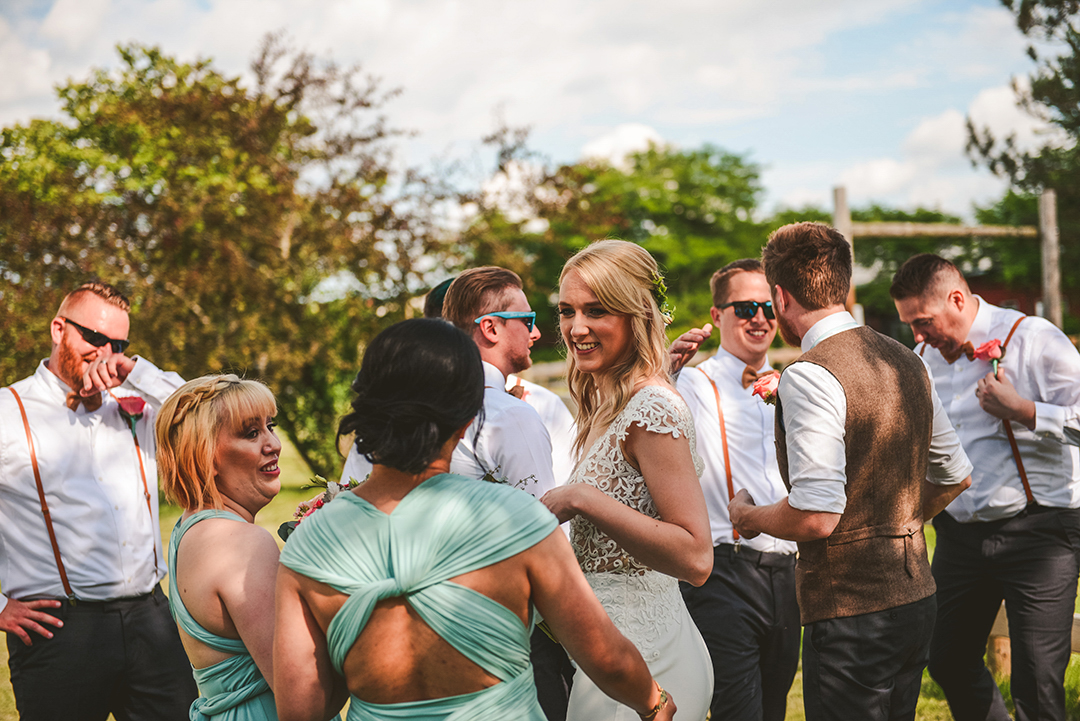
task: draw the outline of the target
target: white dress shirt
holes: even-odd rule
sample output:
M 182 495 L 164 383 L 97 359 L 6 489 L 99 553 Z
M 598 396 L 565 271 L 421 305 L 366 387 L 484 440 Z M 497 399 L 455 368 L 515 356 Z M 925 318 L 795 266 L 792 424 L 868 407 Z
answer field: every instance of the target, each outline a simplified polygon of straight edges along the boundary
M 484 419 L 478 435 L 476 421 L 471 425 L 455 450 L 451 462 L 451 472 L 478 479 L 489 472 L 538 498 L 555 486 L 552 464 L 551 442 L 547 431 L 538 413 L 528 404 L 505 391 L 506 380 L 499 368 L 483 361 L 485 377 Z
M 148 403 L 136 426 L 150 497 L 148 510 L 135 444 L 128 422 L 120 415 L 118 405 L 106 392 L 100 409 L 89 413 L 83 404 L 73 413 L 64 403 L 70 388 L 42 362 L 32 376 L 13 384 L 26 409 L 43 485 L 61 555 L 73 592 L 80 599 L 94 601 L 131 597 L 147 593 L 167 574 L 159 526 L 154 424 L 157 409 L 184 381 L 178 374 L 161 370 L 145 359 L 139 357 L 123 385 L 112 392 L 118 396 L 139 395 Z M 12 598 L 63 598 L 65 594 L 40 506 L 23 421 L 12 393 L 0 388 L 0 586 L 3 592 L 0 609 Z
M 576 433 L 576 426 L 573 416 L 561 398 L 555 393 L 544 387 L 510 374 L 507 378 L 506 390 L 520 384 L 525 391 L 521 399 L 536 410 L 548 432 L 552 448 L 552 465 L 555 486 L 561 486 L 567 482 L 575 466 L 573 446 Z
M 685 369 L 679 376 L 677 387 L 692 413 L 697 433 L 697 451 L 705 466 L 701 481 L 709 516 L 714 545 L 735 543 L 728 512 L 728 491 L 722 439 L 714 392 L 709 380 L 715 381 L 723 411 L 734 491 L 748 490 L 757 505 L 767 505 L 780 501 L 787 493 L 777 466 L 774 430 L 774 408 L 752 395 L 752 387 L 743 388 L 742 373 L 747 364 L 721 347 L 713 357 L 692 368 Z M 739 539 L 741 545 L 763 552 L 790 554 L 796 551 L 797 543 L 761 534 L 751 539 Z M 758 371 L 768 371 L 770 367 L 767 361 Z
M 1068 443 L 1065 427 L 1078 425 L 1080 413 L 1080 354 L 1064 334 L 1050 322 L 1038 317 L 1028 317 L 1017 327 L 998 369 L 1014 386 L 1021 397 L 1035 401 L 1036 419 L 1034 432 L 1019 423 L 1011 424 L 1033 495 L 1040 506 L 1080 508 L 1080 449 Z M 1004 428 L 1004 422 L 984 411 L 975 395 L 977 382 L 992 371 L 989 361 L 968 359 L 963 355 L 950 366 L 936 349 L 918 347 L 931 370 L 944 406 L 969 457 L 976 463 L 972 486 L 948 506 L 947 511 L 959 522 L 1000 520 L 1016 515 L 1026 506 L 1026 497 Z M 967 339 L 976 347 L 994 338 L 1004 343 L 1015 321 L 1022 316 L 1020 312 L 994 306 L 974 295 L 980 304 Z
M 846 448 L 845 443 L 846 395 L 840 382 L 826 369 L 816 364 L 797 361 L 783 371 L 779 388 L 786 434 L 791 490 L 787 501 L 793 508 L 813 512 L 843 513 L 846 506 Z M 930 448 L 927 480 L 938 485 L 949 485 L 961 482 L 972 472 L 972 466 L 943 408 L 934 386 L 934 378 L 929 371 L 933 409 L 933 427 Z M 804 353 L 826 338 L 859 326 L 849 313 L 841 311 L 819 321 L 803 336 L 801 348 Z
M 496 472 L 497 477 L 539 498 L 556 485 L 552 469 L 552 448 L 548 433 L 538 413 L 527 403 L 514 397 L 505 390 L 506 380 L 499 369 L 484 361 L 485 385 L 483 426 L 478 441 L 476 437 L 477 422 L 472 424 L 455 450 L 451 462 L 450 472 L 473 478 L 481 478 L 488 472 Z M 347 482 L 350 476 L 361 482 L 371 472 L 371 464 L 361 456 L 353 444 L 346 460 L 341 481 Z

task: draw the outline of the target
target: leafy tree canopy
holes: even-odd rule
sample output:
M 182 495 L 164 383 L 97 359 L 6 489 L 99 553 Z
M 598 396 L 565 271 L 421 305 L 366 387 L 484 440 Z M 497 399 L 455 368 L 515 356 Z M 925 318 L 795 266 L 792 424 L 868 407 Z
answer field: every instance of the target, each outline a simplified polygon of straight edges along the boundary
M 220 73 L 208 59 L 183 64 L 156 48 L 136 45 L 118 47 L 120 65 L 57 88 L 64 119 L 4 128 L 0 137 L 0 273 L 6 281 L 0 290 L 0 379 L 7 383 L 29 373 L 50 348 L 46 327 L 63 295 L 75 285 L 95 277 L 123 288 L 132 300 L 132 350 L 189 378 L 232 369 L 265 380 L 278 396 L 280 423 L 315 471 L 329 476 L 339 463 L 332 430 L 348 393 L 341 390 L 356 371 L 361 341 L 403 313 L 408 285 L 418 283 L 413 263 L 438 242 L 429 219 L 419 212 L 434 193 L 427 182 L 394 174 L 389 142 L 399 132 L 389 129 L 380 111 L 394 93 L 383 91 L 375 80 L 288 49 L 269 36 L 252 63 L 253 84 Z M 328 278 L 349 279 L 354 290 L 331 302 L 315 302 Z

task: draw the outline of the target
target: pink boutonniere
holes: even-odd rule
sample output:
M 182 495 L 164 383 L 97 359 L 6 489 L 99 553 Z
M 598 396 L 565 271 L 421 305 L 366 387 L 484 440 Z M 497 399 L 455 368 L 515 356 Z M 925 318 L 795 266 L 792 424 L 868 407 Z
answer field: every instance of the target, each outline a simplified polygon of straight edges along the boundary
M 143 398 L 136 396 L 126 396 L 118 397 L 108 390 L 110 396 L 117 402 L 120 415 L 127 423 L 134 436 L 136 432 L 135 427 L 136 422 L 143 416 L 146 404 Z
M 779 373 L 771 373 L 757 379 L 753 385 L 752 395 L 760 397 L 765 404 L 776 405 L 777 391 L 780 376 Z
M 135 396 L 125 396 L 117 399 L 121 415 L 130 421 L 139 420 L 143 415 L 146 403 L 141 397 Z
M 994 375 L 997 376 L 999 361 L 1004 358 L 1005 351 L 999 339 L 993 339 L 982 344 L 973 351 L 973 358 L 981 360 L 986 360 L 990 362 Z

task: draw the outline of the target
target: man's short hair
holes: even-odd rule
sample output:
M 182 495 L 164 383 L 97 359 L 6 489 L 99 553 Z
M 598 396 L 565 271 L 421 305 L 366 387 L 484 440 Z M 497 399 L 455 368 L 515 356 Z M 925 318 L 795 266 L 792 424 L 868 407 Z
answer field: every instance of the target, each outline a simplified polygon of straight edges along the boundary
M 443 318 L 443 307 L 448 289 L 455 278 L 451 277 L 434 286 L 425 297 L 423 311 L 424 318 Z
M 738 272 L 749 272 L 764 273 L 762 264 L 758 259 L 746 258 L 731 262 L 715 272 L 710 280 L 710 284 L 714 306 L 718 308 L 729 300 L 728 295 L 731 279 Z
M 852 259 L 851 246 L 839 231 L 822 223 L 812 222 L 801 222 L 783 226 L 772 233 L 763 251 L 762 260 L 767 280 L 771 289 L 778 285 L 789 292 L 805 310 L 817 310 L 844 303 L 848 295 L 852 272 Z
M 130 302 L 122 292 L 114 286 L 98 281 L 93 281 L 82 284 L 72 291 L 65 297 L 60 306 L 61 310 L 71 307 L 80 301 L 82 297 L 88 294 L 94 295 L 126 312 L 130 312 Z
M 523 288 L 521 278 L 512 271 L 500 267 L 487 266 L 468 270 L 459 275 L 449 286 L 444 301 L 442 310 L 444 318 L 471 336 L 476 327 L 475 319 L 484 314 L 501 310 L 506 301 L 506 289 L 519 289 Z
M 927 253 L 912 256 L 899 268 L 893 278 L 889 292 L 894 301 L 924 296 L 939 289 L 942 284 L 950 280 L 958 281 L 963 289 L 967 291 L 967 283 L 959 269 L 951 262 L 935 254 Z

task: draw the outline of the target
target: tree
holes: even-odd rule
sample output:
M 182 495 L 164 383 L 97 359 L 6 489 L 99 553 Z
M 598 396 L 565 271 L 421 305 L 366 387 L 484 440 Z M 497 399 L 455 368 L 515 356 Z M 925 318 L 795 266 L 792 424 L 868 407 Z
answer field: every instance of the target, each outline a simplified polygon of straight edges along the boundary
M 1035 150 L 1019 148 L 1014 133 L 999 139 L 987 128 L 978 128 L 972 119 L 968 119 L 968 152 L 974 163 L 983 163 L 993 172 L 1009 179 L 1014 188 L 992 208 L 981 210 L 985 217 L 1002 216 L 1017 218 L 1020 206 L 1029 206 L 1043 188 L 1053 188 L 1057 194 L 1061 250 L 1062 286 L 1067 288 L 1080 286 L 1080 186 L 1075 182 L 1080 173 L 1080 58 L 1080 3 L 1075 0 L 1002 0 L 1003 4 L 1015 13 L 1018 29 L 1033 41 L 1027 52 L 1036 65 L 1026 88 L 1014 81 L 1013 85 L 1018 104 L 1033 116 L 1047 123 L 1058 132 Z M 1000 269 L 1007 281 L 1034 285 L 1039 283 L 1038 247 L 1028 245 L 1009 248 L 998 242 L 993 254 L 1001 257 Z M 1077 328 L 1076 318 L 1066 318 L 1066 327 Z M 1024 212 L 1025 223 L 1035 223 L 1036 219 Z
M 476 211 L 459 239 L 472 263 L 494 263 L 517 270 L 526 279 L 526 291 L 543 322 L 542 333 L 553 342 L 557 338 L 554 314 L 541 311 L 549 308 L 562 266 L 571 255 L 597 239 L 616 238 L 637 242 L 652 253 L 665 273 L 676 318 L 671 335 L 708 321 L 709 279 L 716 269 L 737 258 L 758 255 L 765 236 L 754 215 L 761 190 L 758 167 L 744 158 L 709 145 L 690 150 L 658 145 L 628 156 L 621 167 L 596 158 L 555 167 L 547 166 L 525 148 L 524 135 L 503 130 L 489 138 L 499 146 L 499 187 L 505 192 L 469 197 Z
M 188 377 L 233 369 L 265 380 L 278 396 L 280 424 L 315 471 L 330 475 L 338 462 L 333 433 L 364 339 L 403 314 L 409 287 L 419 283 L 413 262 L 437 246 L 439 234 L 422 210 L 433 190 L 423 179 L 393 172 L 390 140 L 400 133 L 388 128 L 380 109 L 395 93 L 381 90 L 376 80 L 286 49 L 276 37 L 268 37 L 252 63 L 253 86 L 218 72 L 208 59 L 182 64 L 156 48 L 133 45 L 119 48 L 120 66 L 58 87 L 64 121 L 37 120 L 3 130 L 0 140 L 0 272 L 7 282 L 0 295 L 0 345 L 13 350 L 0 356 L 0 373 L 7 382 L 31 371 L 38 358 L 48 354 L 47 323 L 65 291 L 93 276 L 124 288 L 133 301 L 132 349 Z M 342 286 L 337 298 L 322 300 L 329 281 Z

